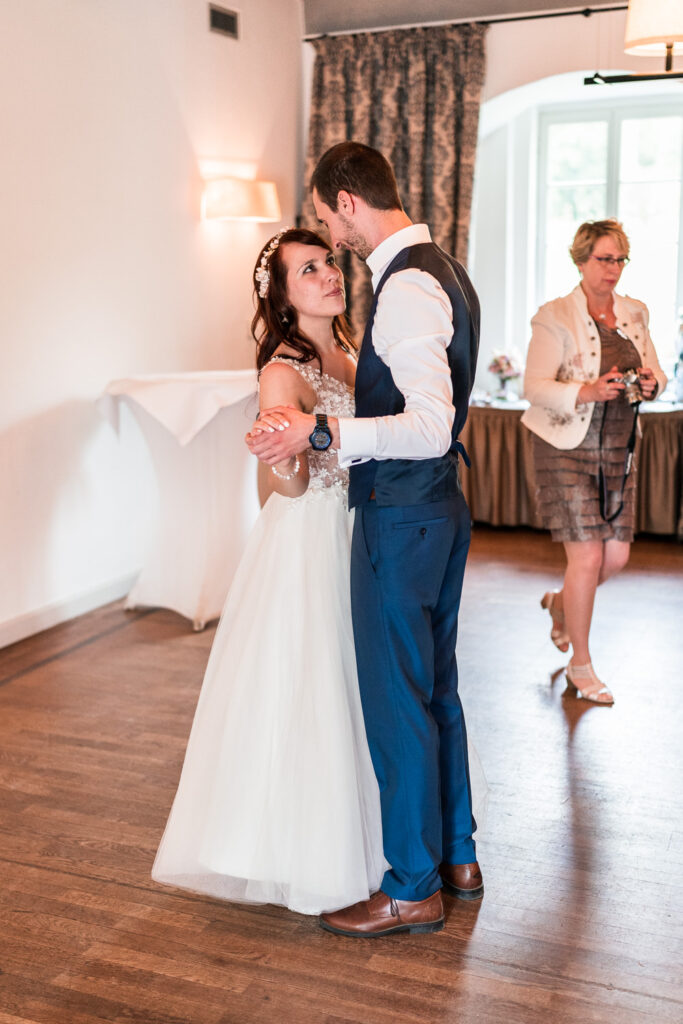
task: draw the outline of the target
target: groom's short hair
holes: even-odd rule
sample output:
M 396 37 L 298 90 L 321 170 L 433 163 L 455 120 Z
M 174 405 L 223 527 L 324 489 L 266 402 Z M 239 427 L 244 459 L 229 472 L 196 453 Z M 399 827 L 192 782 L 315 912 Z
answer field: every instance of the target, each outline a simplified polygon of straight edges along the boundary
M 332 211 L 337 211 L 339 191 L 343 190 L 364 200 L 370 207 L 381 210 L 402 210 L 396 179 L 391 165 L 380 151 L 355 141 L 346 141 L 333 146 L 325 152 L 318 162 L 311 179 L 310 188 L 315 189 L 322 200 Z

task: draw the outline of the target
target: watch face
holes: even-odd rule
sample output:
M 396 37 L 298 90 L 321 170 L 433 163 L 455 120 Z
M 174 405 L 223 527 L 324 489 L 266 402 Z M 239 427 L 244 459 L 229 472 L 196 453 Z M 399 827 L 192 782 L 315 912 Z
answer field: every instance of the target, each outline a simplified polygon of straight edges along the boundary
M 331 440 L 330 434 L 328 430 L 315 427 L 310 437 L 310 441 L 313 448 L 317 450 L 324 450 L 329 447 Z

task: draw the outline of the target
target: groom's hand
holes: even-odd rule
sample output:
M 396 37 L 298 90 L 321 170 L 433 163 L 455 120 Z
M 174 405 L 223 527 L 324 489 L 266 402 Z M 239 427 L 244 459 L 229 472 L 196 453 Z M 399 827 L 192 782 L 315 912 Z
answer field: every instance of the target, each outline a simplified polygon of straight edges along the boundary
M 261 461 L 269 465 L 275 464 L 302 452 L 309 446 L 309 436 L 313 430 L 316 420 L 314 415 L 307 414 L 293 407 L 279 406 L 262 411 L 244 440 L 251 452 Z

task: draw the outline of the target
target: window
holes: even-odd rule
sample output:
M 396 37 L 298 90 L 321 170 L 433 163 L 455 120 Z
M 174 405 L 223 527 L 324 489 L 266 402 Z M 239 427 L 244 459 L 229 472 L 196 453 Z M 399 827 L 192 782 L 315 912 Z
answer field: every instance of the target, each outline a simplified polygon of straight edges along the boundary
M 623 223 L 631 244 L 631 262 L 622 275 L 619 290 L 645 301 L 650 311 L 650 329 L 666 370 L 671 368 L 679 307 L 683 306 L 683 119 L 678 102 L 630 102 L 597 109 L 594 103 L 539 113 L 538 232 L 536 295 L 537 305 L 572 289 L 578 280 L 567 251 L 577 227 L 584 220 L 614 216 Z

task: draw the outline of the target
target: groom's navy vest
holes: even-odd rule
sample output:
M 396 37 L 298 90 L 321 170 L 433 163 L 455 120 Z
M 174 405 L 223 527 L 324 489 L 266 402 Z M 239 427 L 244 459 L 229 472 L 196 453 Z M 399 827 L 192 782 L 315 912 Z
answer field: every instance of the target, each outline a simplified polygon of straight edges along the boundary
M 389 506 L 421 504 L 441 500 L 459 492 L 458 467 L 458 449 L 463 450 L 457 439 L 466 421 L 469 398 L 475 375 L 479 333 L 479 303 L 473 287 L 463 267 L 431 241 L 411 246 L 401 251 L 388 266 L 376 289 L 366 327 L 358 362 L 355 388 L 357 417 L 372 417 L 399 414 L 405 409 L 404 397 L 395 384 L 390 370 L 376 354 L 372 341 L 372 330 L 379 296 L 389 277 L 398 271 L 415 268 L 429 273 L 440 283 L 450 300 L 453 312 L 453 336 L 446 350 L 451 373 L 455 413 L 450 450 L 443 456 L 425 459 L 402 459 L 370 460 L 350 467 L 349 506 L 354 507 L 368 501 L 373 490 L 378 505 Z

